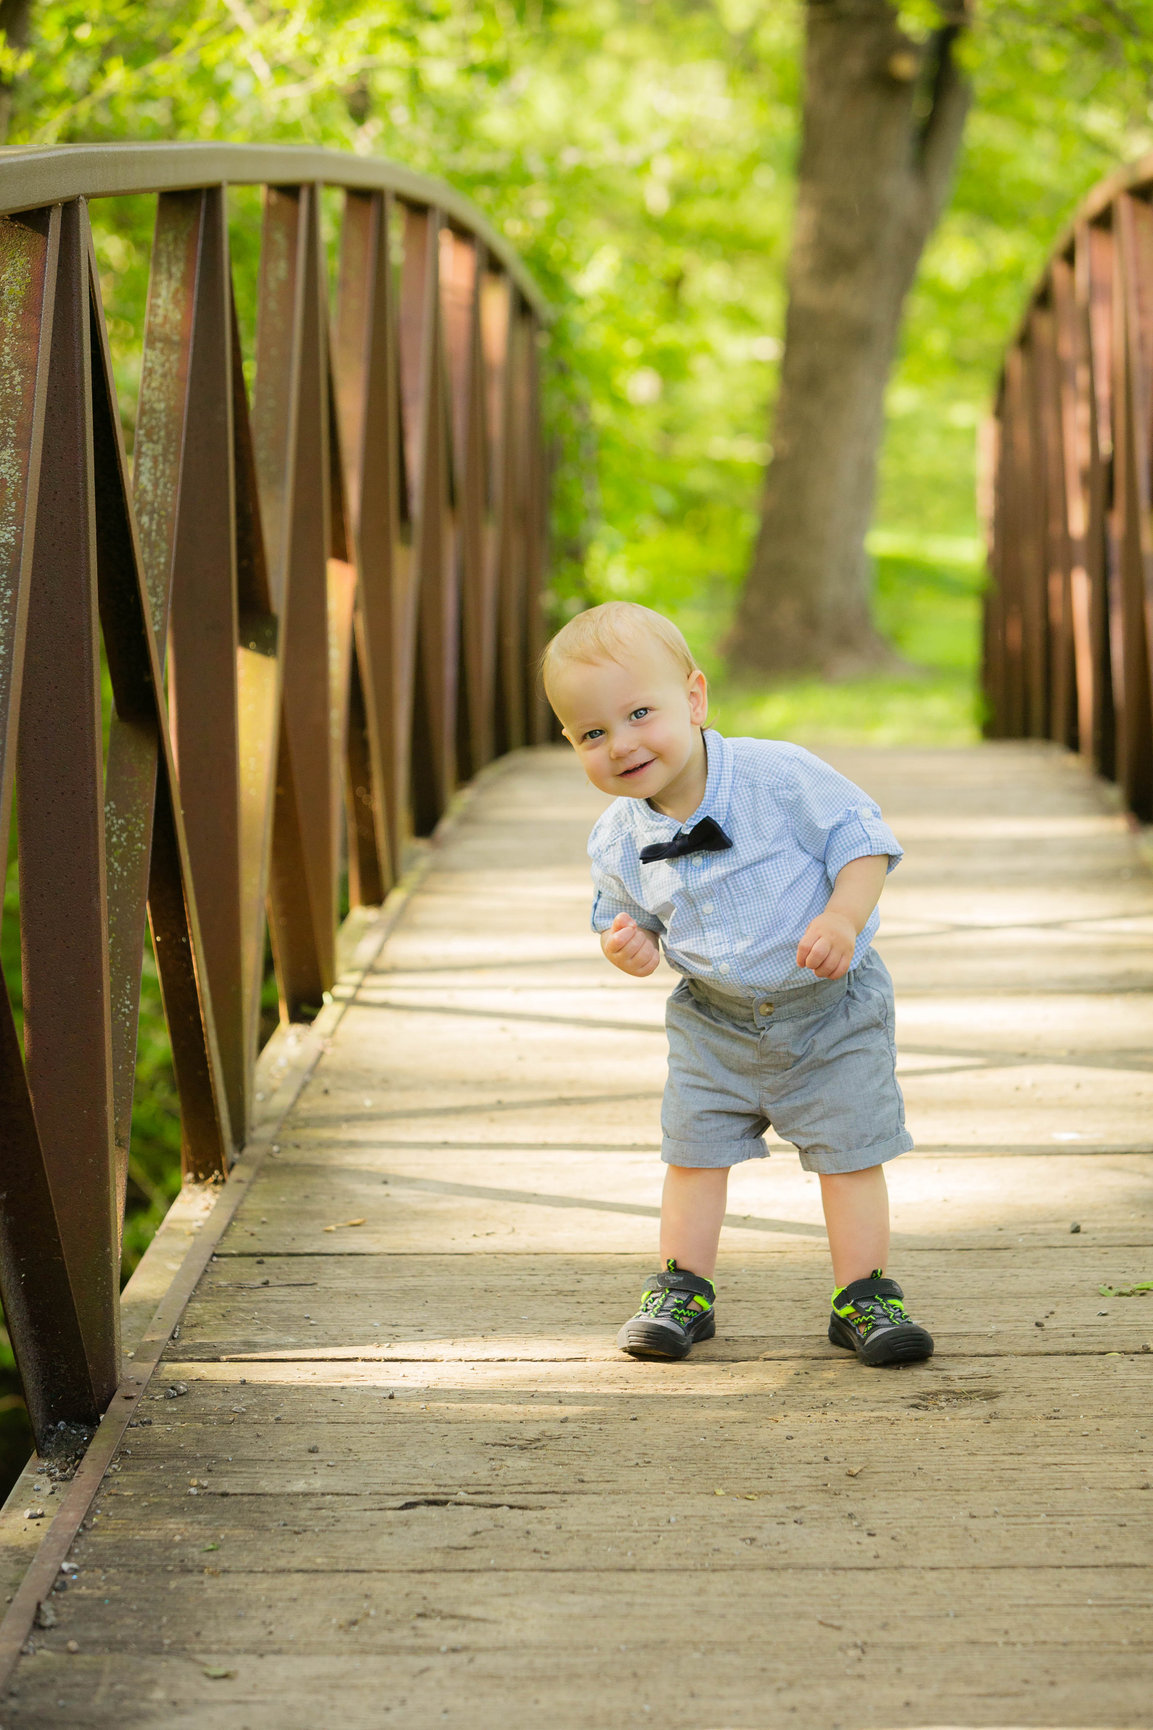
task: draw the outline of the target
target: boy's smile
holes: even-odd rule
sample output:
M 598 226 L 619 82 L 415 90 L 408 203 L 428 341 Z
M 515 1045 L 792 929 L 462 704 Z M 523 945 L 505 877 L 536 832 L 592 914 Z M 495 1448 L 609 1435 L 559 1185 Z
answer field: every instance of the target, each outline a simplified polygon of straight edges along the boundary
M 708 708 L 705 676 L 697 670 L 687 677 L 659 647 L 638 649 L 626 666 L 614 660 L 568 663 L 554 676 L 553 701 L 567 738 L 576 750 L 590 783 L 609 795 L 647 799 L 657 810 L 682 822 L 698 807 L 705 791 L 708 765 L 701 730 Z

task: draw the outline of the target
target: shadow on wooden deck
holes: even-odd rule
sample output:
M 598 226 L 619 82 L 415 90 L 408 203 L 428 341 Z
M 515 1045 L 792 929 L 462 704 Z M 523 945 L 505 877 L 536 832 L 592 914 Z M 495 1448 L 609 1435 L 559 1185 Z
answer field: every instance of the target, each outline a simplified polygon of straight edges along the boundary
M 586 831 L 600 804 L 561 751 L 520 754 L 481 780 L 369 970 L 318 1029 L 339 1024 L 238 1205 L 72 1551 L 69 1574 L 0 1708 L 3 1725 L 248 1730 L 406 1725 L 627 1727 L 676 1719 L 710 1730 L 879 1730 L 883 1726 L 1153 1727 L 1153 1295 L 1120 1295 L 1150 1276 L 1153 1212 L 1153 882 L 1105 792 L 1057 750 L 1013 744 L 954 752 L 839 752 L 835 762 L 879 798 L 909 853 L 886 891 L 881 946 L 898 985 L 903 1080 L 918 1151 L 893 1165 L 894 1270 L 939 1341 L 932 1363 L 892 1372 L 865 1372 L 824 1341 L 829 1282 L 816 1186 L 789 1149 L 736 1174 L 720 1274 L 719 1338 L 679 1367 L 624 1360 L 611 1342 L 653 1260 L 661 1171 L 656 1151 L 667 977 L 630 982 L 604 964 L 587 929 Z

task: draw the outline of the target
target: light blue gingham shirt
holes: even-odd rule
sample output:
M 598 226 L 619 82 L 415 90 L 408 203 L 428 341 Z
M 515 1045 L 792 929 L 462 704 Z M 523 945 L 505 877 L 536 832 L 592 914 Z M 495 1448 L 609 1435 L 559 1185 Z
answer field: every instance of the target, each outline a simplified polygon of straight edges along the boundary
M 644 799 L 616 798 L 594 826 L 588 843 L 595 891 L 592 915 L 593 930 L 605 931 L 622 911 L 661 936 L 669 964 L 680 973 L 739 990 L 788 989 L 812 984 L 816 975 L 796 966 L 796 946 L 811 920 L 825 908 L 838 873 L 852 858 L 887 854 L 891 871 L 903 852 L 873 799 L 810 751 L 788 743 L 750 738 L 728 740 L 712 729 L 706 730 L 707 784 L 700 806 L 683 824 L 653 809 Z M 641 864 L 639 850 L 652 842 L 666 843 L 707 816 L 719 824 L 733 844 L 730 849 Z M 857 939 L 852 965 L 861 961 L 878 927 L 880 914 L 875 910 Z

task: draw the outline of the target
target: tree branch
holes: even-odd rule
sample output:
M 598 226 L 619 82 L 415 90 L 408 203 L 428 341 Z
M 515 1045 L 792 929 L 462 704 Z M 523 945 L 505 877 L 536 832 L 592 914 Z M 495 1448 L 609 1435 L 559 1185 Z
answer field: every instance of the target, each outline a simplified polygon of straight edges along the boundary
M 943 209 L 972 96 L 971 82 L 958 63 L 954 48 L 970 26 L 971 0 L 960 0 L 950 8 L 945 21 L 933 35 L 929 47 L 929 59 L 932 66 L 930 104 L 918 141 L 917 154 L 928 203 L 928 227 L 932 228 Z

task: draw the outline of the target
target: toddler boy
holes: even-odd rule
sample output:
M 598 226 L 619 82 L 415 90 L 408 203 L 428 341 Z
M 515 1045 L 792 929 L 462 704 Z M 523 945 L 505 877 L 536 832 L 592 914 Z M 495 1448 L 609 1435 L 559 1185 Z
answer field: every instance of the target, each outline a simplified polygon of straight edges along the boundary
M 664 1182 L 660 1235 L 661 1270 L 649 1279 L 637 1313 L 622 1327 L 616 1343 L 635 1356 L 682 1358 L 715 1332 L 715 1266 L 731 1166 L 767 1154 L 762 1132 L 769 1126 L 798 1148 L 804 1169 L 818 1172 L 835 1282 L 828 1338 L 873 1366 L 929 1358 L 933 1338 L 907 1315 L 900 1286 L 883 1273 L 890 1247 L 884 1163 L 912 1146 L 896 1076 L 891 979 L 871 945 L 883 881 L 903 852 L 869 796 L 814 755 L 788 743 L 726 738 L 706 727 L 707 683 L 675 625 L 646 607 L 614 601 L 578 615 L 550 641 L 541 664 L 547 696 L 592 785 L 615 799 L 592 830 L 589 846 L 595 890 L 592 921 L 607 959 L 630 976 L 646 977 L 659 965 L 660 947 L 681 978 L 667 1003 L 669 1067 L 662 1111 Z

